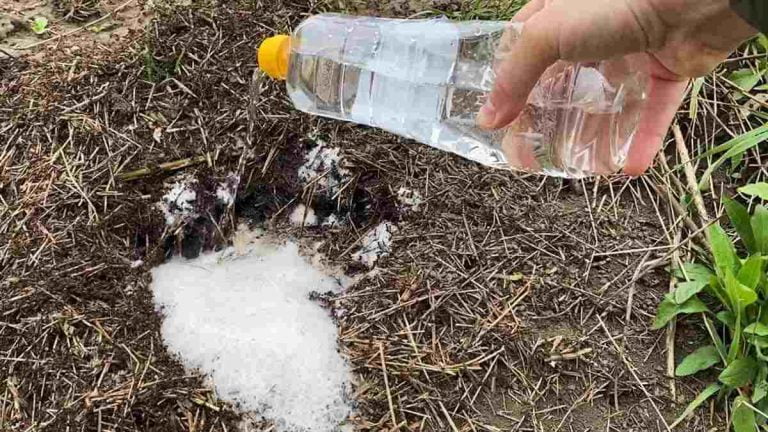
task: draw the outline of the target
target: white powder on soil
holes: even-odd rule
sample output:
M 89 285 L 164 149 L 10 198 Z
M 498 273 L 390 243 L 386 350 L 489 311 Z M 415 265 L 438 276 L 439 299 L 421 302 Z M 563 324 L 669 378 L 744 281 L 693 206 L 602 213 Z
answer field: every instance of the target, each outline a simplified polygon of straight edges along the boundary
M 361 248 L 353 254 L 352 258 L 364 264 L 370 268 L 372 268 L 380 258 L 387 256 L 391 252 L 392 236 L 397 230 L 396 226 L 389 222 L 384 222 L 379 225 L 367 233 L 361 241 Z
M 338 218 L 339 217 L 335 214 L 330 214 L 322 223 L 323 228 L 324 227 L 338 227 L 344 224 L 344 221 Z
M 234 203 L 238 185 L 239 183 L 239 176 L 233 173 L 230 173 L 223 182 L 219 183 L 216 190 L 216 196 L 219 201 L 226 206 L 229 206 Z
M 338 191 L 348 180 L 350 176 L 349 171 L 341 167 L 341 160 L 340 149 L 329 147 L 324 141 L 316 140 L 318 145 L 306 155 L 305 164 L 299 168 L 298 175 L 301 180 L 306 183 L 313 181 L 318 178 L 317 185 L 322 189 L 330 196 L 335 195 Z
M 234 197 L 229 187 L 225 183 L 218 186 L 216 191 L 216 195 L 219 201 L 223 203 L 224 205 L 228 206 L 234 202 Z
M 404 187 L 401 187 L 398 192 L 398 200 L 402 206 L 414 211 L 418 211 L 419 207 L 423 203 L 423 199 L 420 193 L 416 190 L 411 190 Z
M 187 367 L 198 368 L 211 376 L 220 397 L 240 404 L 242 409 L 255 411 L 274 422 L 278 431 L 334 432 L 352 411 L 345 396 L 349 390 L 351 375 L 349 367 L 337 350 L 337 330 L 328 312 L 308 298 L 311 292 L 338 292 L 341 288 L 338 282 L 311 265 L 300 254 L 296 244 L 275 245 L 254 235 L 235 239 L 235 246 L 222 252 L 205 254 L 195 260 L 175 259 L 154 269 L 152 286 L 156 304 L 163 315 L 162 335 L 169 348 L 180 355 Z
M 317 218 L 313 209 L 310 206 L 309 208 L 302 204 L 298 204 L 294 209 L 289 216 L 289 220 L 292 225 L 301 227 L 302 226 L 308 226 L 306 227 L 316 226 L 318 222 Z
M 172 184 L 169 189 L 164 195 L 158 206 L 165 216 L 166 226 L 173 226 L 194 215 L 194 203 L 197 198 L 197 194 L 193 187 L 197 182 L 193 180 L 181 180 Z

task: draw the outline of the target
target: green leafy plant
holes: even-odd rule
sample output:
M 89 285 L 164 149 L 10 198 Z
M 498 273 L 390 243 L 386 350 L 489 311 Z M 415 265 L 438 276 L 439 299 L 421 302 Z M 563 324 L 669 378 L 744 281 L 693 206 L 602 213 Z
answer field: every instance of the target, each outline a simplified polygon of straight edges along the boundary
M 48 19 L 44 17 L 40 16 L 39 17 L 35 17 L 30 26 L 30 29 L 35 33 L 39 35 L 43 34 L 48 32 Z
M 748 195 L 754 196 L 760 198 L 764 200 L 768 200 L 768 183 L 754 183 L 745 186 L 739 189 L 739 192 Z
M 757 86 L 761 81 L 765 73 L 765 70 L 755 70 L 747 68 L 733 71 L 727 78 L 736 85 L 741 91 L 748 92 Z
M 701 314 L 703 323 L 711 338 L 711 344 L 701 347 L 685 357 L 675 370 L 677 376 L 690 376 L 716 367 L 718 371 L 718 379 L 696 397 L 672 426 L 676 426 L 699 406 L 718 393 L 721 400 L 730 402 L 732 428 L 736 432 L 768 431 L 768 340 L 768 281 L 766 275 L 766 263 L 768 259 L 768 209 L 759 204 L 751 215 L 744 205 L 732 199 L 725 199 L 723 203 L 729 218 L 746 252 L 740 256 L 734 243 L 719 224 L 710 225 L 708 232 L 710 255 L 709 264 L 687 263 L 674 272 L 680 281 L 673 292 L 667 294 L 659 306 L 653 326 L 657 329 L 664 328 L 675 316 L 687 314 Z M 760 183 L 746 186 L 738 190 L 743 194 L 763 198 L 768 197 L 768 184 Z M 707 296 L 707 304 L 699 296 Z
M 180 72 L 184 55 L 183 53 L 174 59 L 170 60 L 162 60 L 157 58 L 154 53 L 154 48 L 152 45 L 148 44 L 142 52 L 144 63 L 144 73 L 147 80 L 151 82 L 158 83 L 172 77 Z

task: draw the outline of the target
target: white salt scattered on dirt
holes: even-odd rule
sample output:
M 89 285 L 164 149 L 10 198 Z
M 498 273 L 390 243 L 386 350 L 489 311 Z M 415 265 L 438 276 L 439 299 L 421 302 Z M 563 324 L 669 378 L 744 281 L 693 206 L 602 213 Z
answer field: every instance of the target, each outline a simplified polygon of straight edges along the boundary
M 404 206 L 413 211 L 418 211 L 419 207 L 423 203 L 423 199 L 420 193 L 416 190 L 411 190 L 405 187 L 401 187 L 398 192 L 398 201 Z
M 318 222 L 317 218 L 313 209 L 310 206 L 309 208 L 302 204 L 298 204 L 291 213 L 289 219 L 292 225 L 301 227 L 302 226 L 316 226 Z
M 389 222 L 384 222 L 379 225 L 367 233 L 361 241 L 361 248 L 353 254 L 353 259 L 362 263 L 371 268 L 373 267 L 380 258 L 387 256 L 391 252 L 392 236 L 397 231 L 397 227 L 393 224 Z
M 322 226 L 327 227 L 337 227 L 342 225 L 344 221 L 341 219 L 335 214 L 331 214 L 322 222 Z
M 306 183 L 318 179 L 317 184 L 320 188 L 325 190 L 328 195 L 335 195 L 343 184 L 348 180 L 350 173 L 347 169 L 341 167 L 341 160 L 340 149 L 331 147 L 323 141 L 315 139 L 317 146 L 308 153 L 305 164 L 299 168 L 298 175 L 301 180 Z
M 193 179 L 182 179 L 170 185 L 169 189 L 164 195 L 158 206 L 165 216 L 166 226 L 173 226 L 194 215 L 194 203 L 197 198 L 197 194 L 194 188 L 197 182 Z
M 293 242 L 278 246 L 254 235 L 235 242 L 236 246 L 222 252 L 205 254 L 194 260 L 176 259 L 153 270 L 153 289 L 156 304 L 164 316 L 162 335 L 169 348 L 180 355 L 187 366 L 200 369 L 211 376 L 220 397 L 240 404 L 243 409 L 252 410 L 273 421 L 278 431 L 334 432 L 352 411 L 346 399 L 351 376 L 349 366 L 337 351 L 337 330 L 328 312 L 308 298 L 311 292 L 338 292 L 341 288 L 338 282 L 312 266 L 300 256 L 298 247 Z
M 235 197 L 237 189 L 239 182 L 239 177 L 235 174 L 231 173 L 226 177 L 225 181 L 221 182 L 217 187 L 216 194 L 218 200 L 226 206 L 230 206 L 235 201 Z
M 216 191 L 216 195 L 219 201 L 228 206 L 233 203 L 234 199 L 232 192 L 226 184 L 222 184 L 218 186 Z

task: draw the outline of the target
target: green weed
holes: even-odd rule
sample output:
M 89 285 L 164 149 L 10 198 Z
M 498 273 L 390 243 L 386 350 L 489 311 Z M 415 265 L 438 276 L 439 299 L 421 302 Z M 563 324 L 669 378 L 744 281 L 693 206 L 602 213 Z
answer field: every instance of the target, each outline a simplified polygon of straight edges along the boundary
M 663 328 L 677 315 L 700 314 L 711 339 L 711 344 L 698 349 L 683 359 L 675 371 L 676 377 L 689 376 L 716 367 L 719 373 L 717 382 L 713 383 L 694 399 L 672 426 L 676 426 L 698 407 L 717 393 L 721 400 L 730 401 L 731 422 L 734 432 L 754 432 L 761 428 L 768 430 L 768 368 L 768 282 L 765 263 L 768 259 L 768 209 L 761 205 L 756 206 L 752 215 L 742 203 L 726 198 L 723 203 L 729 218 L 746 252 L 740 256 L 734 243 L 719 224 L 710 225 L 708 233 L 710 254 L 708 263 L 687 263 L 674 272 L 680 281 L 673 292 L 667 294 L 659 306 L 653 326 L 657 329 Z M 740 188 L 742 194 L 763 198 L 768 197 L 768 183 L 759 183 Z M 715 306 L 712 310 L 699 297 L 707 296 Z
M 707 190 L 710 184 L 709 179 L 714 172 L 727 161 L 733 161 L 736 157 L 740 160 L 747 151 L 768 140 L 768 123 L 736 137 L 703 153 L 694 159 L 696 160 L 708 157 L 722 153 L 716 160 L 711 163 L 701 177 L 698 185 L 700 190 Z
M 431 12 L 435 15 L 443 15 L 451 19 L 458 20 L 499 20 L 503 21 L 510 20 L 527 2 L 527 0 L 468 0 L 462 3 L 461 7 L 458 11 L 450 12 L 434 9 Z
M 144 61 L 144 71 L 147 81 L 158 83 L 172 77 L 180 72 L 183 55 L 180 55 L 173 60 L 167 61 L 157 59 L 151 46 L 147 45 L 142 52 L 142 57 Z
M 44 17 L 40 16 L 35 18 L 30 25 L 30 29 L 37 35 L 41 35 L 49 31 L 48 24 L 48 19 Z

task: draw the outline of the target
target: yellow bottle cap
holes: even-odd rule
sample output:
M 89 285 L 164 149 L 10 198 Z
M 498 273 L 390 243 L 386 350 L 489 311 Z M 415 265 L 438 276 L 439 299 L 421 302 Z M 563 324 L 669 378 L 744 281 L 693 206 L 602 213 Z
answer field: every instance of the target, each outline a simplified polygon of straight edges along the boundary
M 275 79 L 286 80 L 288 73 L 290 50 L 291 40 L 290 36 L 284 35 L 277 35 L 264 40 L 260 46 L 258 52 L 258 60 L 259 68 L 269 76 Z

